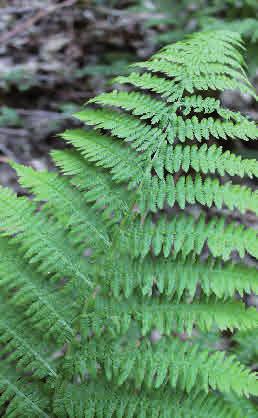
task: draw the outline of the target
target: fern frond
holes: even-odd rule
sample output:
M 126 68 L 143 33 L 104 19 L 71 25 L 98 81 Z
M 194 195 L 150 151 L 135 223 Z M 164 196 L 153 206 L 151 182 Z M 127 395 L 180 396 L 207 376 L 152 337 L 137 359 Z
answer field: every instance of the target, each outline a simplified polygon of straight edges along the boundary
M 22 380 L 19 375 L 12 369 L 7 369 L 5 366 L 1 365 L 0 380 L 0 406 L 5 405 L 8 401 L 8 404 L 5 410 L 5 417 L 13 418 L 14 417 L 29 418 L 27 417 L 37 418 L 42 417 L 49 418 L 48 409 L 49 400 L 35 383 L 28 381 Z
M 133 294 L 136 289 L 144 296 L 152 295 L 153 290 L 153 286 L 157 286 L 159 293 L 165 295 L 170 298 L 174 298 L 179 301 L 186 292 L 193 298 L 199 285 L 205 295 L 210 296 L 213 294 L 220 298 L 228 298 L 233 296 L 237 292 L 243 296 L 244 292 L 251 293 L 251 292 L 258 293 L 257 270 L 254 268 L 248 268 L 243 265 L 233 264 L 230 262 L 222 264 L 219 260 L 215 262 L 212 258 L 205 262 L 198 262 L 190 257 L 183 259 L 179 257 L 176 260 L 159 258 L 154 258 L 148 256 L 139 263 L 138 259 L 133 261 L 128 257 L 120 257 L 112 261 L 108 260 L 104 265 L 101 273 L 103 285 L 107 285 L 112 290 L 114 297 L 119 298 L 122 296 L 127 298 Z
M 143 393 L 127 389 L 109 389 L 111 388 L 98 380 L 98 384 L 94 382 L 87 384 L 78 385 L 72 384 L 63 384 L 57 392 L 54 404 L 54 410 L 58 417 L 80 418 L 87 414 L 87 418 L 111 418 L 115 417 L 124 418 L 130 417 L 167 418 L 173 417 L 174 418 L 206 418 L 208 413 L 209 418 L 240 418 L 241 416 L 238 411 L 228 403 L 224 402 L 213 395 L 206 395 L 202 394 L 189 396 L 180 395 L 172 392 L 159 390 L 151 391 L 145 395 Z
M 258 39 L 258 27 L 257 20 L 253 18 L 244 18 L 240 19 L 235 19 L 232 21 L 227 21 L 227 25 L 228 29 L 239 33 L 243 36 L 247 38 L 251 38 L 251 42 L 255 43 Z M 202 19 L 201 24 L 204 29 L 206 28 L 209 30 L 217 30 L 222 28 L 225 26 L 225 22 L 218 18 L 209 18 L 207 19 Z M 257 5 L 254 2 L 254 12 Z
M 19 256 L 19 252 L 17 247 L 9 244 L 7 240 L 2 237 L 0 239 L 0 255 L 1 259 L 0 270 L 0 286 L 2 294 L 0 298 L 3 307 L 6 299 L 11 302 L 13 310 L 15 306 L 23 310 L 23 314 L 30 324 L 34 326 L 38 329 L 44 330 L 45 337 L 54 336 L 56 340 L 63 342 L 69 340 L 73 335 L 73 330 L 71 327 L 71 318 L 73 310 L 69 299 L 54 287 L 47 284 L 45 279 L 39 278 L 37 273 L 30 268 Z M 69 317 L 63 307 L 63 301 L 66 301 L 66 306 L 69 306 Z
M 193 204 L 196 203 L 209 207 L 214 206 L 220 209 L 224 205 L 232 210 L 237 209 L 243 213 L 248 210 L 258 214 L 258 192 L 253 192 L 250 188 L 237 185 L 233 185 L 229 182 L 221 185 L 218 180 L 208 177 L 203 181 L 199 174 L 194 179 L 191 175 L 185 176 L 181 175 L 176 185 L 172 176 L 167 176 L 165 180 L 161 180 L 157 177 L 148 176 L 143 183 L 143 192 L 140 197 L 139 205 L 143 212 L 151 211 L 156 212 L 160 209 L 164 208 L 166 204 L 172 208 L 176 201 L 180 208 L 184 209 L 187 203 Z
M 240 35 L 236 34 L 237 39 L 232 42 L 232 37 L 230 32 L 220 31 L 215 32 L 208 32 L 196 33 L 190 38 L 164 48 L 158 54 L 154 55 L 150 61 L 146 63 L 138 63 L 137 66 L 148 69 L 153 72 L 160 72 L 174 79 L 177 84 L 177 91 L 172 96 L 174 100 L 180 98 L 185 91 L 191 93 L 196 89 L 201 91 L 210 88 L 216 90 L 235 89 L 237 88 L 244 93 L 247 93 L 256 98 L 256 95 L 247 78 L 243 69 L 243 60 L 241 55 L 236 46 L 241 47 Z M 207 37 L 212 36 L 214 37 L 207 44 Z M 220 36 L 225 36 L 224 41 Z
M 135 182 L 140 181 L 143 175 L 143 163 L 137 154 L 132 154 L 131 150 L 122 146 L 122 144 L 115 142 L 110 137 L 101 135 L 97 133 L 83 130 L 71 130 L 65 132 L 62 136 L 66 141 L 74 146 L 87 161 L 96 163 L 96 166 L 98 166 L 109 169 L 113 180 L 118 183 L 127 181 L 133 178 Z M 134 163 L 137 158 L 137 164 Z
M 151 61 L 137 63 L 133 65 L 142 68 L 146 68 L 154 72 L 162 73 L 170 77 L 174 77 L 177 82 L 185 82 L 186 77 L 189 76 L 189 61 L 188 60 L 180 64 L 173 62 L 173 58 L 167 52 L 164 54 L 161 52 L 154 56 Z M 249 86 L 251 86 L 245 74 L 242 73 L 242 72 L 224 64 L 216 62 L 204 62 L 200 59 L 199 63 L 195 60 L 194 64 L 196 65 L 194 74 L 198 76 L 202 74 L 209 75 L 224 75 L 228 76 L 234 80 L 237 80 L 244 83 Z M 193 69 L 191 66 L 191 75 Z
M 54 151 L 52 155 L 56 164 L 61 170 L 63 174 L 70 177 L 70 182 L 81 191 L 86 201 L 93 204 L 93 208 L 98 211 L 102 210 L 104 218 L 114 222 L 120 220 L 128 211 L 128 192 L 122 187 L 113 183 L 104 171 L 99 168 L 97 169 L 88 163 L 78 154 L 65 151 Z
M 72 188 L 63 178 L 54 173 L 46 172 L 39 172 L 29 167 L 17 164 L 11 164 L 16 171 L 19 177 L 19 181 L 22 186 L 30 190 L 35 196 L 34 201 L 45 202 L 44 207 L 48 212 L 57 219 L 64 228 L 71 228 L 73 243 L 76 243 L 90 246 L 99 245 L 103 242 L 108 244 L 108 237 L 104 225 L 101 223 L 92 209 L 86 202 L 82 195 L 76 188 Z
M 246 141 L 257 138 L 257 128 L 253 122 L 246 120 L 236 123 L 229 121 L 225 121 L 215 120 L 211 117 L 205 118 L 200 121 L 194 116 L 185 120 L 180 116 L 173 114 L 170 118 L 167 131 L 163 132 L 161 128 L 153 127 L 139 120 L 132 115 L 128 115 L 120 113 L 113 114 L 114 112 L 102 109 L 95 110 L 90 108 L 80 112 L 75 115 L 78 119 L 97 129 L 104 129 L 109 130 L 112 135 L 125 140 L 125 142 L 131 143 L 133 147 L 139 151 L 151 150 L 153 153 L 157 148 L 157 144 L 162 143 L 168 138 L 169 143 L 173 144 L 177 136 L 180 142 L 191 140 L 196 140 L 200 142 L 203 140 L 207 140 L 212 136 L 218 139 L 238 138 Z
M 169 103 L 174 101 L 173 94 L 175 87 L 175 82 L 172 80 L 166 79 L 146 72 L 142 74 L 136 72 L 132 72 L 127 76 L 122 76 L 116 77 L 114 81 L 120 84 L 130 84 L 141 89 L 145 90 L 149 90 L 152 92 L 160 94 L 162 98 L 166 98 Z
M 139 116 L 143 119 L 149 119 L 152 124 L 163 121 L 179 109 L 185 117 L 191 112 L 209 114 L 216 112 L 218 116 L 229 121 L 231 119 L 238 122 L 244 121 L 245 117 L 238 112 L 234 112 L 222 107 L 219 100 L 211 97 L 204 98 L 200 95 L 188 96 L 182 98 L 171 105 L 162 100 L 155 99 L 147 94 L 136 92 L 130 92 L 114 90 L 108 93 L 103 93 L 88 101 L 88 103 L 95 103 L 101 105 L 121 108 L 124 110 L 132 112 L 133 115 Z
M 163 334 L 170 335 L 172 331 L 191 333 L 195 324 L 202 330 L 209 331 L 214 324 L 221 330 L 238 328 L 244 330 L 256 327 L 258 321 L 257 314 L 254 308 L 245 309 L 244 304 L 237 302 L 215 302 L 210 299 L 204 302 L 180 303 L 170 301 L 163 298 L 129 298 L 125 301 L 113 303 L 104 298 L 98 297 L 92 307 L 85 312 L 81 318 L 81 331 L 86 337 L 92 331 L 97 335 L 101 335 L 106 325 L 110 334 L 125 334 L 128 330 L 133 321 L 137 322 L 141 329 L 142 335 L 146 335 L 154 328 L 158 329 Z
M 224 352 L 218 352 L 211 354 L 206 350 L 202 350 L 196 345 L 192 346 L 187 342 L 182 342 L 174 337 L 173 341 L 162 340 L 154 346 L 144 341 L 137 347 L 130 344 L 126 347 L 115 345 L 107 346 L 98 357 L 97 348 L 95 347 L 97 358 L 103 366 L 108 379 L 112 381 L 116 381 L 118 385 L 122 385 L 127 380 L 133 381 L 137 388 L 147 386 L 149 389 L 154 388 L 158 388 L 167 384 L 176 389 L 185 390 L 189 394 L 192 390 L 209 393 L 210 389 L 216 390 L 220 390 L 225 393 L 235 392 L 239 396 L 244 395 L 248 396 L 251 394 L 256 395 L 258 392 L 258 383 L 254 374 L 240 364 L 233 355 L 226 357 Z M 90 354 L 86 352 L 81 359 L 85 361 L 85 367 L 87 367 L 87 358 Z
M 157 58 L 164 57 L 168 60 L 173 62 L 182 64 L 193 68 L 194 72 L 198 71 L 202 63 L 217 63 L 224 64 L 224 67 L 231 66 L 242 71 L 243 73 L 243 65 L 244 63 L 243 58 L 239 50 L 243 47 L 241 37 L 237 33 L 221 30 L 222 31 L 198 32 L 190 36 L 184 40 L 164 47 L 160 52 L 154 55 L 154 59 Z M 207 37 L 212 36 L 208 43 L 207 41 Z
M 5 235 L 12 236 L 16 234 L 12 241 L 20 244 L 26 259 L 38 264 L 37 271 L 52 273 L 56 278 L 68 277 L 76 279 L 84 282 L 90 286 L 90 282 L 88 278 L 88 272 L 86 260 L 82 259 L 72 245 L 64 231 L 56 223 L 46 219 L 41 211 L 36 213 L 36 205 L 25 198 L 19 198 L 7 189 L 0 188 L 0 229 Z
M 137 92 L 127 92 L 114 90 L 109 93 L 103 93 L 98 96 L 94 98 L 89 100 L 89 103 L 95 103 L 97 104 L 118 107 L 122 108 L 123 110 L 132 111 L 132 115 L 141 116 L 141 119 L 151 119 L 151 123 L 156 123 L 166 117 L 169 111 L 173 112 L 173 107 L 168 107 L 165 102 L 155 99 L 146 94 L 144 94 Z
M 250 403 L 241 404 L 231 400 L 232 393 L 240 397 L 258 394 L 256 376 L 240 363 L 236 356 L 216 351 L 218 347 L 207 343 L 221 331 L 240 332 L 233 338 L 232 349 L 249 366 L 245 353 L 249 337 L 258 324 L 257 309 L 246 307 L 240 297 L 249 292 L 258 291 L 257 270 L 232 261 L 233 252 L 244 258 L 248 254 L 258 259 L 257 231 L 238 222 L 230 222 L 230 217 L 213 217 L 208 208 L 225 206 L 231 210 L 258 212 L 258 196 L 256 191 L 226 179 L 218 179 L 214 174 L 254 178 L 258 173 L 256 160 L 243 159 L 215 144 L 217 140 L 254 140 L 257 136 L 256 124 L 240 113 L 225 108 L 218 97 L 221 90 L 236 88 L 256 99 L 256 95 L 246 76 L 244 63 L 241 53 L 242 43 L 238 35 L 227 31 L 196 34 L 165 48 L 145 63 L 137 63 L 138 72 L 119 79 L 120 83 L 134 86 L 133 91 L 116 91 L 99 95 L 82 111 L 74 115 L 89 128 L 66 131 L 62 136 L 73 150 L 52 152 L 53 159 L 61 174 L 36 171 L 13 163 L 22 184 L 32 197 L 18 197 L 7 189 L 0 188 L 0 356 L 0 415 L 6 417 L 135 418 L 192 417 L 241 418 L 254 413 Z M 156 331 L 159 342 L 152 345 Z
M 168 54 L 159 53 L 158 55 L 154 56 L 152 60 L 136 64 L 134 65 L 141 68 L 145 68 L 155 73 L 155 72 L 165 74 L 166 76 L 175 78 L 175 81 L 179 83 L 185 84 L 188 76 L 189 78 L 189 67 L 185 61 L 183 69 L 181 64 L 170 62 L 174 60 L 172 58 L 170 61 Z M 225 64 L 217 63 L 209 63 L 199 62 L 196 66 L 195 73 L 194 71 L 195 76 L 200 76 L 200 82 L 202 74 L 205 74 L 205 76 L 210 76 L 225 75 L 233 80 L 241 82 L 246 83 L 245 88 L 250 84 L 246 76 L 240 72 L 229 66 L 225 66 Z M 250 89 L 252 93 L 253 95 L 253 90 Z M 193 73 L 191 68 L 191 74 Z
M 226 225 L 224 218 L 214 218 L 207 223 L 205 217 L 201 215 L 197 221 L 193 216 L 182 214 L 178 214 L 170 221 L 164 216 L 159 219 L 157 223 L 153 223 L 151 218 L 147 218 L 143 224 L 139 222 L 135 224 L 133 229 L 127 233 L 127 236 L 122 243 L 125 251 L 129 251 L 134 257 L 144 257 L 152 250 L 155 256 L 163 253 L 164 257 L 172 256 L 175 259 L 179 253 L 184 257 L 193 251 L 197 256 L 201 253 L 206 242 L 211 253 L 215 257 L 222 257 L 223 260 L 228 260 L 232 251 L 237 251 L 242 258 L 247 252 L 255 257 L 258 257 L 258 252 L 257 233 L 254 229 L 246 228 L 242 225 L 234 223 Z
M 135 92 L 130 93 L 113 91 L 113 92 L 98 96 L 90 101 L 103 105 L 112 105 L 117 107 L 121 107 L 126 110 L 133 110 L 134 115 L 141 115 L 141 119 L 150 119 L 152 124 L 159 123 L 161 128 L 169 123 L 167 131 L 169 132 L 169 141 L 173 142 L 170 130 L 172 130 L 174 136 L 178 136 L 179 140 L 183 142 L 187 139 L 193 139 L 195 136 L 198 141 L 202 139 L 207 139 L 212 135 L 216 138 L 222 137 L 225 140 L 227 136 L 232 137 L 238 137 L 245 140 L 257 138 L 257 129 L 254 123 L 249 121 L 238 114 L 222 108 L 215 102 L 218 106 L 213 106 L 213 112 L 216 108 L 216 112 L 226 120 L 213 120 L 213 118 L 203 119 L 200 123 L 195 116 L 185 121 L 181 116 L 176 116 L 175 112 L 182 107 L 185 107 L 183 114 L 189 113 L 189 106 L 193 107 L 194 103 L 193 99 L 197 99 L 198 111 L 200 111 L 200 96 L 183 99 L 171 106 L 166 107 L 165 103 L 161 101 L 155 100 L 146 95 Z M 90 124 L 93 123 L 100 127 L 107 129 L 112 129 L 107 120 L 100 126 L 97 111 L 95 117 L 95 123 L 90 113 L 90 108 L 86 111 L 77 113 L 77 117 L 81 120 Z M 126 124 L 126 117 L 122 115 L 118 116 L 122 119 L 116 121 L 117 124 L 121 123 Z M 235 124 L 229 121 L 230 118 L 234 119 Z M 211 99 L 202 99 L 208 101 L 209 104 Z M 186 100 L 186 104 L 184 106 L 184 100 Z M 143 130 L 145 125 L 142 125 Z
M 232 394 L 233 395 L 229 395 L 225 396 L 225 401 L 227 402 L 236 408 L 240 411 L 242 417 L 254 418 L 258 418 L 258 409 L 256 404 L 247 399 L 241 398 L 237 396 Z
M 238 344 L 234 347 L 234 351 L 240 361 L 245 364 L 250 364 L 251 362 L 255 362 L 254 363 L 258 361 L 258 335 L 257 328 L 252 330 L 246 331 L 245 332 L 241 331 L 237 332 L 234 336 L 234 341 Z
M 134 72 L 127 76 L 121 76 L 116 78 L 115 81 L 121 84 L 130 84 L 141 89 L 147 89 L 155 93 L 161 94 L 161 97 L 165 98 L 168 103 L 181 100 L 184 92 L 193 94 L 195 90 L 202 91 L 212 90 L 214 91 L 235 90 L 239 90 L 243 93 L 255 96 L 253 91 L 248 87 L 225 75 L 208 75 L 210 76 L 201 75 L 197 77 L 193 76 L 190 78 L 186 78 L 184 84 L 180 85 L 180 89 L 175 80 L 169 80 L 154 74 L 146 73 L 141 74 Z
M 27 324 L 20 321 L 21 314 L 16 310 L 15 314 L 9 315 L 6 316 L 5 312 L 1 308 L 0 330 L 0 354 L 2 358 L 1 362 L 10 363 L 15 361 L 18 369 L 22 369 L 26 372 L 31 372 L 35 376 L 42 378 L 48 376 L 56 377 L 57 375 L 55 367 L 49 357 L 50 357 L 49 349 L 43 345 L 39 336 L 34 334 L 31 329 L 27 330 Z
M 173 109 L 175 106 L 181 110 L 182 107 L 182 115 L 187 116 L 190 112 L 199 113 L 210 114 L 215 112 L 217 115 L 223 119 L 228 120 L 232 119 L 233 121 L 240 122 L 246 118 L 239 112 L 233 111 L 223 107 L 222 106 L 219 100 L 212 97 L 206 97 L 204 98 L 200 95 L 194 95 L 192 96 L 187 96 L 182 98 L 181 101 L 177 102 L 173 105 Z
M 214 144 L 209 147 L 205 143 L 199 147 L 196 145 L 188 146 L 179 145 L 173 146 L 165 144 L 159 149 L 158 156 L 153 162 L 153 167 L 160 179 L 164 178 L 164 170 L 172 174 L 183 170 L 186 174 L 191 168 L 198 173 L 200 172 L 205 174 L 218 172 L 219 175 L 224 176 L 226 173 L 232 176 L 247 176 L 251 178 L 258 177 L 257 159 L 244 159 L 240 156 L 234 154 L 229 151 L 223 152 L 222 147 L 219 147 Z
M 193 181 L 191 176 L 185 177 L 181 176 L 176 186 L 172 177 L 167 177 L 166 182 L 159 181 L 157 177 L 151 178 L 145 184 L 145 194 L 141 193 L 148 202 L 141 202 L 140 205 L 144 210 L 148 209 L 155 212 L 158 208 L 162 209 L 166 200 L 171 207 L 177 201 L 180 207 L 184 208 L 186 203 L 193 203 L 198 202 L 209 207 L 214 203 L 220 209 L 223 203 L 231 209 L 235 207 L 242 212 L 248 209 L 257 212 L 257 193 L 253 193 L 250 189 L 239 186 L 234 186 L 229 183 L 225 185 L 220 186 L 218 181 L 207 178 L 203 183 L 201 177 L 198 177 Z M 133 179 L 136 183 L 141 181 L 144 176 L 143 161 L 141 157 L 137 159 L 137 165 L 133 159 L 134 155 L 128 156 L 128 148 L 123 152 L 119 149 L 119 145 L 112 142 L 110 138 L 96 135 L 80 130 L 67 132 L 64 137 L 79 149 L 84 157 L 90 161 L 93 161 L 105 168 L 111 169 L 111 173 L 114 180 L 119 182 L 126 181 Z M 166 168 L 171 172 L 171 162 L 175 161 L 175 169 L 179 170 L 181 162 L 184 166 L 185 172 L 189 168 L 190 164 L 200 170 L 200 164 L 199 157 L 204 163 L 204 172 L 207 172 L 208 163 L 216 154 L 217 148 L 203 148 L 199 150 L 195 147 L 184 147 L 182 156 L 182 149 L 179 145 L 175 147 L 175 153 L 173 156 L 173 147 L 161 146 L 159 152 L 158 158 L 153 159 L 153 164 L 160 176 L 163 174 L 162 157 L 166 159 Z M 225 153 L 221 158 L 220 151 L 217 154 L 218 163 L 214 161 L 211 165 L 211 171 L 220 170 L 225 171 L 224 164 L 229 166 L 229 169 L 232 173 L 232 165 L 236 170 L 241 161 L 236 157 L 230 157 L 230 153 Z M 242 167 L 253 167 L 253 172 L 257 167 L 257 163 L 245 161 Z M 202 151 L 206 151 L 210 158 L 206 161 Z M 181 161 L 184 156 L 185 161 Z
M 133 116 L 121 113 L 115 113 L 111 111 L 103 109 L 94 109 L 88 108 L 74 115 L 76 118 L 90 126 L 93 126 L 96 130 L 103 129 L 110 130 L 111 135 L 125 140 L 125 142 L 131 143 L 132 146 L 139 151 L 145 151 L 150 148 L 154 152 L 157 146 L 156 142 L 161 142 L 166 136 L 161 129 L 157 128 L 145 123 Z

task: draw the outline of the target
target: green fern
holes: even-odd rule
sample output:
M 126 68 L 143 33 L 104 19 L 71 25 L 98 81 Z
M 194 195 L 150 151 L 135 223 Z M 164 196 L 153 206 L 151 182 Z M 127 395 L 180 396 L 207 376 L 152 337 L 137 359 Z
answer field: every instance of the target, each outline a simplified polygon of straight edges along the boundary
M 237 184 L 237 177 L 257 178 L 258 162 L 239 157 L 223 148 L 223 140 L 255 140 L 257 136 L 256 124 L 239 113 L 225 109 L 213 93 L 235 87 L 257 98 L 246 77 L 241 54 L 242 42 L 237 34 L 223 31 L 205 33 L 198 33 L 162 50 L 145 63 L 138 63 L 130 75 L 116 78 L 121 85 L 119 90 L 97 96 L 76 117 L 91 128 L 66 131 L 62 136 L 73 149 L 51 153 L 59 172 L 37 172 L 31 168 L 12 163 L 21 184 L 33 197 L 19 197 L 6 188 L 0 188 L 0 353 L 1 357 L 0 398 L 0 415 L 8 417 L 68 417 L 73 418 L 128 417 L 203 417 L 240 418 L 251 415 L 255 409 L 251 399 L 258 394 L 258 384 L 244 357 L 215 350 L 193 336 L 201 332 L 206 336 L 215 329 L 250 334 L 257 328 L 258 318 L 255 308 L 246 308 L 240 297 L 245 294 L 258 291 L 257 269 L 245 266 L 246 254 L 258 259 L 257 230 L 222 215 L 224 207 L 238 212 L 238 220 L 247 210 L 257 214 L 258 194 L 250 188 Z M 151 337 L 153 331 L 158 331 L 160 340 L 155 344 Z M 211 216 L 210 207 L 215 207 L 219 215 Z M 233 252 L 239 258 L 232 262 Z
M 237 356 L 242 363 L 256 366 L 258 359 L 258 336 L 256 330 L 251 330 L 247 331 L 238 331 L 234 337 L 234 342 L 235 340 L 236 345 L 234 348 L 234 350 Z
M 158 45 L 162 45 L 176 41 L 181 40 L 185 35 L 197 30 L 228 30 L 239 33 L 244 39 L 246 43 L 247 49 L 248 70 L 254 77 L 258 62 L 257 60 L 258 42 L 258 25 L 257 21 L 258 13 L 258 6 L 256 0 L 211 0 L 207 2 L 203 0 L 193 3 L 188 0 L 184 0 L 177 2 L 170 0 L 154 0 L 149 4 L 142 0 L 138 0 L 136 10 L 139 12 L 144 12 L 149 16 L 145 23 L 146 27 L 152 27 L 154 32 L 154 40 Z

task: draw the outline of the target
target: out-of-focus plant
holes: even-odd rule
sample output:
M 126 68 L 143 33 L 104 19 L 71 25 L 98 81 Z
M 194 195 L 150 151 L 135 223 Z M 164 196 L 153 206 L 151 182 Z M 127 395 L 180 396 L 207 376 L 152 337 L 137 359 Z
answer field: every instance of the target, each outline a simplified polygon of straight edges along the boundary
M 9 107 L 3 106 L 1 107 L 0 108 L 0 127 L 7 126 L 18 127 L 22 126 L 22 121 L 19 115 L 15 109 Z

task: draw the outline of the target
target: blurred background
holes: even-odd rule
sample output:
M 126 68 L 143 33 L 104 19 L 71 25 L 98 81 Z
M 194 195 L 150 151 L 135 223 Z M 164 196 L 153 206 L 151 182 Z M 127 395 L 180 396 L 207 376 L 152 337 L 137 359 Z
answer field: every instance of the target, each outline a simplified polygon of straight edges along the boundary
M 258 93 L 258 0 L 141 0 L 137 1 L 115 0 L 97 0 L 93 1 L 81 0 L 0 0 L 0 184 L 11 187 L 20 192 L 14 171 L 8 166 L 8 158 L 30 165 L 39 170 L 53 168 L 48 154 L 50 149 L 65 146 L 56 134 L 68 127 L 77 126 L 71 115 L 91 97 L 102 91 L 111 89 L 112 78 L 127 72 L 129 64 L 135 61 L 146 59 L 165 44 L 179 40 L 193 31 L 217 28 L 236 30 L 241 34 L 246 44 L 245 57 L 249 76 Z M 205 334 L 205 344 L 216 349 L 221 349 L 238 347 L 238 357 L 253 369 L 258 371 L 258 336 L 255 332 L 249 335 L 238 333 L 233 343 L 226 334 L 218 341 L 217 335 L 210 333 L 209 339 Z M 224 104 L 249 116 L 258 122 L 258 105 L 250 96 L 228 91 L 221 98 Z M 243 144 L 235 140 L 227 142 L 226 146 L 245 157 L 258 158 L 258 145 L 253 142 Z M 248 212 L 240 218 L 242 222 L 258 229 L 258 221 L 253 214 Z M 258 306 L 258 297 L 254 295 L 245 295 L 246 304 Z M 242 181 L 254 189 L 258 186 L 254 181 L 243 179 Z M 239 213 L 231 211 L 229 215 L 238 220 Z M 252 260 L 246 258 L 246 263 L 253 264 Z

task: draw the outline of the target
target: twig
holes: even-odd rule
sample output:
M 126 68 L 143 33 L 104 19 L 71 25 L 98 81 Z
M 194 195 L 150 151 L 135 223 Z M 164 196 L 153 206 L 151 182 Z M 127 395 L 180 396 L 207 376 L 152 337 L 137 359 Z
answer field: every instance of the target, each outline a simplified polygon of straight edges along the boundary
M 20 14 L 27 13 L 32 11 L 32 8 L 30 7 L 23 7 L 19 8 L 15 7 L 3 7 L 5 8 L 1 8 L 1 15 L 16 14 Z M 35 10 L 37 9 L 39 8 L 35 8 Z
M 16 108 L 14 109 L 19 115 L 33 118 L 52 119 L 67 119 L 67 114 L 59 113 L 61 112 L 56 112 L 41 110 L 35 110 L 31 109 L 25 110 L 27 109 L 20 109 Z
M 26 137 L 28 134 L 27 130 L 23 129 L 19 129 L 7 128 L 1 127 L 0 130 L 0 136 L 4 136 L 13 135 L 17 136 Z
M 0 152 L 1 152 L 5 155 L 1 156 L 0 157 L 0 163 L 7 163 L 10 158 L 14 160 L 15 159 L 15 155 L 3 144 L 0 144 Z
M 96 7 L 96 11 L 103 14 L 112 16 L 117 17 L 126 17 L 128 16 L 133 18 L 137 20 L 146 20 L 150 18 L 163 18 L 164 14 L 162 13 L 150 11 L 151 12 L 139 12 L 124 10 L 117 9 L 113 9 L 103 6 L 98 6 L 100 7 Z
M 56 5 L 52 5 L 48 7 L 45 9 L 40 9 L 35 15 L 23 22 L 22 22 L 9 31 L 4 34 L 3 35 L 0 39 L 0 43 L 3 43 L 7 41 L 18 34 L 25 31 L 31 27 L 40 20 L 50 14 L 60 9 L 65 7 L 69 7 L 73 5 L 78 1 L 76 0 L 67 0 L 62 3 Z

